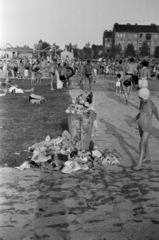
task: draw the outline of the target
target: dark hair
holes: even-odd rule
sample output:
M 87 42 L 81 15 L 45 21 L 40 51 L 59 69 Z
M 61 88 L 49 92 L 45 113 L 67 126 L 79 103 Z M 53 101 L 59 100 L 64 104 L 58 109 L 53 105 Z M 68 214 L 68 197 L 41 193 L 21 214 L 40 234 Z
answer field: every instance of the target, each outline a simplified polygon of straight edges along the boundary
M 117 75 L 117 78 L 120 78 L 121 76 L 121 74 L 119 72 Z
M 119 60 L 119 64 L 123 63 L 122 62 L 122 60 Z
M 143 66 L 146 67 L 147 67 L 149 63 L 147 62 L 149 61 L 143 60 L 142 63 Z
M 88 59 L 87 62 L 88 63 L 92 62 Z
M 130 62 L 134 62 L 134 58 L 132 58 L 134 57 L 130 58 Z

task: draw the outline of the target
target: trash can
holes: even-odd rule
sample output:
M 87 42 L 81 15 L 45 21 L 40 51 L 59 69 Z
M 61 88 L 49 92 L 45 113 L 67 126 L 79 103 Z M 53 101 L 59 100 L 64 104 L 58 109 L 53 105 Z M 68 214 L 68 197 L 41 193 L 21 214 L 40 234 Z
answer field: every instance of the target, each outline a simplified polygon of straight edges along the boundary
M 72 138 L 78 141 L 81 139 L 81 132 L 80 134 L 81 130 L 81 118 L 80 118 L 77 116 L 73 114 L 68 114 L 68 121 L 69 133 L 71 134 Z
M 68 114 L 68 121 L 69 131 L 73 139 L 78 141 L 80 140 L 81 142 L 82 150 L 89 150 L 90 143 L 92 132 L 93 127 L 93 123 L 95 116 L 94 112 L 93 111 L 89 111 L 89 112 L 82 115 L 82 117 L 76 116 L 78 115 Z

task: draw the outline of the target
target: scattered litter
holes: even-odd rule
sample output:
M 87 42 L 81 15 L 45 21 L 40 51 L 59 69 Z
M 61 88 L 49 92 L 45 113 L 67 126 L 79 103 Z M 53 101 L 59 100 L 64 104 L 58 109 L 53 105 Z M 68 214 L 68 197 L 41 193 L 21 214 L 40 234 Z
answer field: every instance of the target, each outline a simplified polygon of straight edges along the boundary
M 103 155 L 102 154 L 99 150 L 96 150 L 92 151 L 92 156 L 95 157 L 99 158 Z
M 30 168 L 30 163 L 27 161 L 25 161 L 21 166 L 17 167 L 14 168 L 21 170 L 28 169 Z
M 85 171 L 91 168 L 96 168 L 97 170 L 100 166 L 110 164 L 114 165 L 116 164 L 120 164 L 120 159 L 121 159 L 115 151 L 116 150 L 108 151 L 103 151 L 96 146 L 91 150 L 87 151 L 83 151 L 81 147 L 80 141 L 76 142 L 67 131 L 64 131 L 61 137 L 56 137 L 58 138 L 52 139 L 47 136 L 45 140 L 39 143 L 37 143 L 30 147 L 28 151 L 32 153 L 32 157 L 27 161 L 19 167 L 16 167 L 17 169 L 22 170 L 32 167 L 39 167 L 43 171 L 47 169 L 50 173 L 53 171 L 60 171 L 66 174 L 73 173 L 81 170 Z M 78 144 L 78 149 L 77 147 Z
M 16 152 L 13 154 L 20 155 L 20 153 Z
M 45 140 L 35 144 L 28 148 L 28 152 L 32 153 L 32 157 L 26 162 L 19 167 L 15 168 L 22 170 L 26 168 L 35 167 L 39 167 L 43 171 L 47 170 L 48 172 L 52 173 L 52 171 L 60 171 L 63 173 L 67 174 L 76 172 L 80 170 L 84 170 L 85 171 L 91 168 L 100 169 L 101 165 L 114 164 L 120 164 L 120 158 L 115 150 L 111 151 L 107 150 L 102 151 L 100 147 L 94 145 L 94 142 L 90 140 L 92 133 L 93 121 L 95 121 L 96 128 L 97 126 L 96 114 L 95 116 L 91 113 L 95 113 L 92 104 L 92 100 L 93 94 L 91 93 L 87 96 L 81 95 L 76 98 L 76 101 L 73 100 L 72 103 L 66 111 L 68 115 L 69 132 L 65 130 L 62 134 L 62 136 L 52 139 L 48 135 Z

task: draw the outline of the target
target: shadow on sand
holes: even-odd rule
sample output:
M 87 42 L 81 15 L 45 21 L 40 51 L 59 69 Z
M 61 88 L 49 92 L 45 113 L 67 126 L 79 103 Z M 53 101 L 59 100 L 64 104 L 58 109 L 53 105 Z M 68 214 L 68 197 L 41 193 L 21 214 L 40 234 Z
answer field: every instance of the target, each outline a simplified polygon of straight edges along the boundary
M 116 137 L 119 142 L 119 143 L 122 148 L 130 158 L 132 162 L 132 165 L 136 165 L 136 161 L 135 161 L 133 156 L 131 152 L 127 149 L 129 148 L 133 150 L 134 152 L 138 153 L 138 151 L 133 146 L 126 142 L 126 141 L 120 132 L 122 132 L 129 135 L 129 137 L 133 138 L 132 137 L 132 136 L 122 130 L 117 128 L 112 124 L 108 122 L 103 119 L 100 119 L 101 122 L 105 124 L 107 131 L 108 132 L 109 132 L 114 136 Z

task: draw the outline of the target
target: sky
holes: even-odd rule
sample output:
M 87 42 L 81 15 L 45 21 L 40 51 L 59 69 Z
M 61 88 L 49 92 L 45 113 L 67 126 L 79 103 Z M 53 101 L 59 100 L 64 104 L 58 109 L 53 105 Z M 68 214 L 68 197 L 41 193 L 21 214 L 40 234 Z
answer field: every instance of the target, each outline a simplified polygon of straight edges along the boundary
M 62 49 L 64 49 L 65 44 L 77 44 L 79 48 L 83 48 L 88 42 L 98 45 L 102 45 L 103 32 L 106 30 L 112 30 L 114 23 L 125 24 L 129 23 L 132 24 L 136 23 L 144 25 L 154 23 L 159 25 L 159 0 L 0 0 L 0 47 L 5 47 L 8 43 L 14 47 L 27 45 L 32 48 L 40 39 L 51 44 L 56 43 Z

